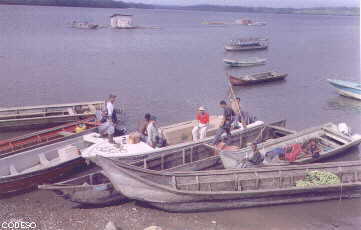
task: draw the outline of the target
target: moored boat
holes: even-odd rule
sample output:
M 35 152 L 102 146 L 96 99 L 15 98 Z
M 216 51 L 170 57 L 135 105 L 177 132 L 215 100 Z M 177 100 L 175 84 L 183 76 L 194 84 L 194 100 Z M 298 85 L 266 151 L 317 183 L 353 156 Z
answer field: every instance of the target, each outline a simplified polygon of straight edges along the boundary
M 0 130 L 3 131 L 16 130 L 20 130 L 45 127 L 51 125 L 61 124 L 69 122 L 73 122 L 90 117 L 94 117 L 97 110 L 101 110 L 104 106 L 104 101 L 98 101 L 94 102 L 84 102 L 80 103 L 60 104 L 49 105 L 31 106 L 18 107 L 2 108 L 0 110 Z
M 232 67 L 246 67 L 260 65 L 266 64 L 267 59 L 257 58 L 251 58 L 240 60 L 235 60 L 224 58 L 223 60 L 225 64 L 226 64 Z
M 0 140 L 0 158 L 4 157 L 24 151 L 40 147 L 46 145 L 69 139 L 83 135 L 88 134 L 86 133 L 94 132 L 97 126 L 94 122 L 90 122 L 93 118 L 89 118 L 77 122 L 73 122 L 47 129 L 35 132 L 5 140 Z
M 85 158 L 90 158 L 99 155 L 128 162 L 132 162 L 141 159 L 143 159 L 156 153 L 165 153 L 171 151 L 181 151 L 192 148 L 200 143 L 209 143 L 213 140 L 215 132 L 217 128 L 210 125 L 209 133 L 207 131 L 207 138 L 197 142 L 187 140 L 186 136 L 191 134 L 192 122 L 180 125 L 168 126 L 169 130 L 163 131 L 165 135 L 166 140 L 172 140 L 169 145 L 161 148 L 153 148 L 144 142 L 141 141 L 137 143 L 129 143 L 129 136 L 114 137 L 115 144 L 111 144 L 103 139 L 99 138 L 97 134 L 88 134 L 83 137 L 87 142 L 92 142 L 95 144 L 82 151 L 82 156 Z M 253 141 L 256 139 L 260 139 L 260 131 L 264 133 L 262 142 L 268 138 L 275 138 L 293 133 L 293 131 L 283 128 L 285 121 L 273 123 L 273 126 L 266 125 L 262 122 L 258 121 L 249 125 L 243 130 L 239 129 L 233 130 L 231 140 L 228 141 L 231 143 L 235 143 L 238 145 Z
M 289 166 L 252 169 L 226 170 L 217 170 L 194 172 L 159 172 L 140 168 L 99 156 L 91 161 L 93 161 L 104 170 L 105 175 L 109 178 L 116 190 L 129 198 L 144 202 L 152 206 L 168 211 L 178 212 L 197 211 L 207 211 L 221 209 L 241 208 L 281 204 L 309 202 L 345 198 L 361 198 L 361 161 L 324 163 L 299 166 Z M 313 170 L 332 173 L 337 175 L 339 182 L 335 184 L 315 185 L 304 187 L 296 187 L 296 182 L 305 179 L 308 173 Z
M 253 50 L 266 49 L 268 46 L 268 39 L 264 38 L 248 38 L 244 39 L 239 39 L 233 40 L 228 44 L 224 47 L 226 51 L 240 51 Z
M 356 99 L 361 100 L 361 83 L 357 82 L 346 81 L 342 80 L 338 80 L 328 79 L 328 81 L 331 85 L 335 87 L 337 91 L 340 95 Z
M 98 168 L 86 174 L 75 178 L 52 184 L 38 185 L 39 189 L 52 190 L 65 198 L 77 203 L 89 205 L 104 205 L 124 199 L 126 198 L 115 190 L 107 177 L 103 175 L 102 169 Z M 214 155 L 214 150 L 212 147 L 202 144 L 193 147 L 192 151 L 189 149 L 181 153 L 177 152 L 171 152 L 159 154 L 155 154 L 143 160 L 132 163 L 132 165 L 143 168 L 155 170 L 172 171 L 179 171 L 200 170 L 207 169 L 220 162 L 220 158 Z
M 73 21 L 71 25 L 73 28 L 82 29 L 95 29 L 99 28 L 99 25 L 87 22 L 85 22 Z
M 238 77 L 231 75 L 229 76 L 229 80 L 232 85 L 234 86 L 245 85 L 254 84 L 258 83 L 275 81 L 280 80 L 284 80 L 287 76 L 287 74 L 283 74 L 275 72 L 263 72 L 265 73 L 261 73 L 243 76 Z
M 258 144 L 258 149 L 265 159 L 262 166 L 264 166 L 298 164 L 304 164 L 318 161 L 341 154 L 353 147 L 358 146 L 361 142 L 361 135 L 357 134 L 350 136 L 348 136 L 339 131 L 338 127 L 335 124 L 329 123 L 321 126 L 311 128 L 296 133 Z M 234 151 L 224 151 L 220 153 L 223 164 L 225 168 L 235 168 L 242 167 L 243 158 L 244 159 L 252 154 L 250 147 L 249 147 Z M 313 156 L 305 152 L 306 150 L 305 145 L 311 140 L 315 141 L 319 150 L 317 155 Z M 287 148 L 297 147 L 297 146 L 301 147 L 296 151 L 286 153 Z
M 0 159 L 0 195 L 4 195 L 36 188 L 36 186 L 40 184 L 54 182 L 82 167 L 85 166 L 85 160 L 80 156 L 79 149 L 88 147 L 85 142 L 81 141 L 81 138 L 72 138 L 72 139 L 52 144 L 38 148 L 22 152 L 6 157 Z

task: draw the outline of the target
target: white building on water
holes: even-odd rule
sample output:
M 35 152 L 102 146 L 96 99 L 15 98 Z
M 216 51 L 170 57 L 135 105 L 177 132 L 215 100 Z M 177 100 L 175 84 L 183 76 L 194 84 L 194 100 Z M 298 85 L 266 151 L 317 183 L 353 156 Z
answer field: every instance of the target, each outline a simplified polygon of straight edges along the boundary
M 111 28 L 118 28 L 122 29 L 122 28 L 126 29 L 130 28 L 134 28 L 133 24 L 132 23 L 132 15 L 116 14 L 112 14 L 114 15 L 110 16 L 110 24 Z

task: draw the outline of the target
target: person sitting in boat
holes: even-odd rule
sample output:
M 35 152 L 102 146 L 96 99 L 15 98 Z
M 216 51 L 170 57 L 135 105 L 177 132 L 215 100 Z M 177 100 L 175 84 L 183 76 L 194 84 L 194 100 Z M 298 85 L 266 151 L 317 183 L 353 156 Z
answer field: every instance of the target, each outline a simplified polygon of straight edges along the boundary
M 253 167 L 262 165 L 264 158 L 262 154 L 260 152 L 257 146 L 257 143 L 251 143 L 252 154 L 251 156 L 244 159 L 241 166 L 243 168 Z
M 144 120 L 140 123 L 138 131 L 139 131 L 140 135 L 140 139 L 145 142 L 146 142 L 148 134 L 147 133 L 147 127 L 150 121 L 151 115 L 148 113 L 146 113 L 144 117 Z
M 196 124 L 192 131 L 193 141 L 196 141 L 204 139 L 206 136 L 207 131 L 209 124 L 209 114 L 206 112 L 204 107 L 202 105 L 198 110 L 196 114 Z
M 223 100 L 221 100 L 219 105 L 223 110 L 223 118 L 221 123 L 219 127 L 216 132 L 215 137 L 213 141 L 213 145 L 217 145 L 221 140 L 222 134 L 225 133 L 227 134 L 227 137 L 231 137 L 231 128 L 234 121 L 235 113 L 232 108 L 228 107 L 226 102 Z
M 313 157 L 311 158 L 318 158 L 320 157 L 320 153 L 321 151 L 317 144 L 317 140 L 316 139 L 312 139 L 310 140 L 306 143 L 304 148 L 303 150 L 306 155 L 309 155 Z
M 233 111 L 234 111 L 236 115 L 235 114 L 234 128 L 238 129 L 239 128 L 243 129 L 244 127 L 242 123 L 241 109 L 240 104 L 240 98 L 238 97 L 236 97 L 236 100 L 231 100 L 231 107 Z
M 157 118 L 154 116 L 150 116 L 150 119 L 146 130 L 148 135 L 147 140 L 147 144 L 154 148 L 158 147 L 158 148 L 166 146 L 166 140 L 163 138 L 158 129 L 156 123 Z
M 99 134 L 100 132 L 101 137 L 106 137 L 107 135 L 110 143 L 114 143 L 113 136 L 114 136 L 115 128 L 115 127 L 110 116 L 108 116 L 108 112 L 105 110 L 103 110 L 101 115 L 102 116 L 97 119 L 101 119 L 98 121 L 102 124 L 98 127 Z

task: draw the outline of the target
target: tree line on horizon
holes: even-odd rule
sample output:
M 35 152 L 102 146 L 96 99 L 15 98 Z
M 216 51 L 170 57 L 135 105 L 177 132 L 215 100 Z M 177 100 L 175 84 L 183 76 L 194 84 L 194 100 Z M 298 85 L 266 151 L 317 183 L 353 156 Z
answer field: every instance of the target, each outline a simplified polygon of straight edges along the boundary
M 351 15 L 360 15 L 360 7 L 325 7 L 303 8 L 282 8 L 260 7 L 231 6 L 223 5 L 211 5 L 207 4 L 199 5 L 179 6 L 175 5 L 155 5 L 139 3 L 131 3 L 122 1 L 106 0 L 0 0 L 0 4 L 29 5 L 56 6 L 79 7 L 111 8 L 130 8 L 153 9 L 165 9 L 188 10 L 211 11 L 237 12 L 260 13 L 267 13 L 290 14 L 328 14 Z

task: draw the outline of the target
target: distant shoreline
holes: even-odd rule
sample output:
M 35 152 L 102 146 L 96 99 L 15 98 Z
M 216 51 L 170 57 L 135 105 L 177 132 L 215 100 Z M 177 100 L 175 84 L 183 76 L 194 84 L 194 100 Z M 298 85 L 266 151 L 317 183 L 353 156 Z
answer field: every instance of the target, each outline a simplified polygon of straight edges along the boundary
M 105 1 L 87 0 L 75 0 L 71 1 L 63 0 L 1 0 L 0 5 L 20 5 L 43 6 L 75 7 L 104 8 L 109 8 L 126 9 L 130 8 L 143 9 L 158 9 L 177 10 L 223 12 L 255 13 L 289 14 L 302 15 L 320 15 L 343 16 L 360 16 L 360 7 L 325 7 L 303 8 L 281 8 L 259 7 L 226 6 L 218 5 L 194 5 L 188 6 L 158 5 L 154 5 L 138 3 L 130 3 L 119 1 L 103 0 Z

